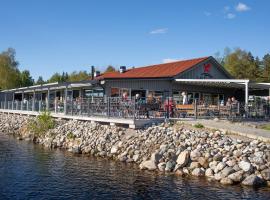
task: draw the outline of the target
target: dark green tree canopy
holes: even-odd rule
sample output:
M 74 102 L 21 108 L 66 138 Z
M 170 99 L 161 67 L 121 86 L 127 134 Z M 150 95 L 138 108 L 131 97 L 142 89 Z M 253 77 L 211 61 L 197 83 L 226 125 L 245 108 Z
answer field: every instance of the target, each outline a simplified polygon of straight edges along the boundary
M 25 70 L 21 72 L 20 75 L 20 87 L 24 87 L 31 86 L 34 84 L 34 80 L 31 76 L 29 70 Z

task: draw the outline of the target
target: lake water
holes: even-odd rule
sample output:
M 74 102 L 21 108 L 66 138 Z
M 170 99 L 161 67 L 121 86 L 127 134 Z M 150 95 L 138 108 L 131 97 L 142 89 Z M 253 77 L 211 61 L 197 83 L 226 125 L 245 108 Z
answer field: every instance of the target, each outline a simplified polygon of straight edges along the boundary
M 0 135 L 0 199 L 104 199 L 201 199 L 205 200 L 210 199 L 270 199 L 270 188 L 264 188 L 256 189 L 237 186 L 223 186 L 216 182 L 209 182 L 204 179 L 186 178 L 178 177 L 171 175 L 164 175 L 153 172 L 141 171 L 134 165 L 130 164 L 125 164 L 108 160 L 84 156 L 75 156 L 67 152 L 59 150 L 49 150 L 25 141 L 19 141 L 10 136 Z

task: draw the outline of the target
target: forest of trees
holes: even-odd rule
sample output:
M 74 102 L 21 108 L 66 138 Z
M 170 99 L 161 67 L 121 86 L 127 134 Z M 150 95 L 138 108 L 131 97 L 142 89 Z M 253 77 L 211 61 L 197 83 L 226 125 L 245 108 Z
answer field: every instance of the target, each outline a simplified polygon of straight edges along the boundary
M 1 53 L 0 54 L 0 90 L 13 88 L 18 87 L 22 87 L 31 86 L 37 84 L 42 84 L 46 83 L 59 82 L 78 81 L 87 80 L 91 75 L 90 71 L 75 71 L 71 73 L 64 72 L 60 73 L 57 72 L 52 75 L 48 80 L 44 80 L 42 76 L 39 76 L 36 81 L 32 77 L 29 70 L 19 70 L 19 62 L 15 59 L 16 52 L 13 48 L 9 48 Z M 214 57 L 215 57 L 218 62 L 225 67 L 234 78 L 239 79 L 248 79 L 259 82 L 270 82 L 270 53 L 265 54 L 262 58 L 254 57 L 251 52 L 238 48 L 231 50 L 226 48 L 223 53 L 216 53 Z M 109 65 L 104 72 L 111 72 L 116 70 L 113 66 Z

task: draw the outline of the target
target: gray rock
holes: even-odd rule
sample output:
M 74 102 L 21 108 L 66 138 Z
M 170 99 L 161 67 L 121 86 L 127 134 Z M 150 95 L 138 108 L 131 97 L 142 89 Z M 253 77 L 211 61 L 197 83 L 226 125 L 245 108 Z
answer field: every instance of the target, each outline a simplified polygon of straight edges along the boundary
M 233 168 L 232 167 L 228 167 L 228 166 L 224 168 L 221 172 L 222 177 L 224 177 L 224 178 L 231 174 L 235 172 Z
M 262 184 L 263 182 L 263 180 L 261 178 L 254 174 L 251 175 L 246 177 L 241 183 L 242 185 L 251 186 L 258 186 Z
M 166 167 L 166 162 L 162 162 L 158 164 L 158 167 L 159 171 L 160 171 L 164 172 Z
M 197 150 L 193 150 L 195 151 L 191 151 L 190 154 L 190 159 L 193 161 L 197 161 L 200 156 L 201 156 L 201 153 Z
M 144 161 L 140 164 L 139 168 L 140 166 L 140 169 L 147 169 L 151 171 L 152 170 L 158 169 L 157 168 L 157 167 L 156 163 L 152 160 L 146 160 L 148 161 Z
M 243 176 L 244 172 L 241 170 L 242 171 L 238 171 L 229 175 L 228 178 L 232 180 L 232 181 L 237 183 L 242 181 L 244 177 Z
M 234 182 L 230 179 L 226 177 L 224 179 L 223 177 L 220 181 L 221 184 L 226 185 L 232 185 L 233 183 Z
M 270 169 L 266 169 L 262 171 L 261 170 L 261 174 L 264 179 L 264 180 L 269 181 L 270 181 Z
M 200 177 L 205 175 L 205 171 L 201 168 L 196 168 L 192 171 L 192 175 L 195 176 L 196 176 Z
M 174 169 L 175 165 L 175 162 L 170 160 L 170 161 L 167 162 L 166 165 L 165 171 L 170 172 Z
M 205 176 L 210 177 L 212 177 L 214 174 L 213 170 L 211 168 L 207 168 L 205 172 Z
M 225 168 L 226 164 L 223 162 L 219 162 L 221 163 L 217 163 L 219 164 L 215 167 L 214 172 L 216 173 L 220 171 L 224 168 Z
M 238 165 L 239 165 L 239 166 L 243 171 L 248 172 L 252 170 L 252 167 L 250 163 L 245 161 L 240 161 Z
M 193 170 L 193 169 L 197 168 L 201 167 L 200 166 L 199 162 L 191 162 L 189 166 L 189 169 Z
M 118 150 L 118 146 L 112 146 L 111 151 L 110 150 L 111 154 L 116 154 Z
M 189 157 L 190 153 L 188 151 L 184 151 L 180 153 L 177 159 L 177 161 L 176 161 L 179 167 L 185 167 L 189 161 Z

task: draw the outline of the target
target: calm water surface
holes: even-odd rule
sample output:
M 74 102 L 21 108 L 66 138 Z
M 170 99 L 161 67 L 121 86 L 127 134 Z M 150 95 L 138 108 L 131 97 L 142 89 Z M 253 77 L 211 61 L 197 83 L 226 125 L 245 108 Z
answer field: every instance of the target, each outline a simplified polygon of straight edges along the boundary
M 18 141 L 10 136 L 0 135 L 0 199 L 204 199 L 270 199 L 270 190 L 266 188 L 262 188 L 258 190 L 251 188 L 243 188 L 239 186 L 225 187 L 215 182 L 208 182 L 203 179 L 186 179 L 169 175 L 160 175 L 156 173 L 141 171 L 135 166 L 91 157 L 81 156 L 75 156 L 67 152 L 56 150 L 47 150 L 38 145 L 22 141 Z

